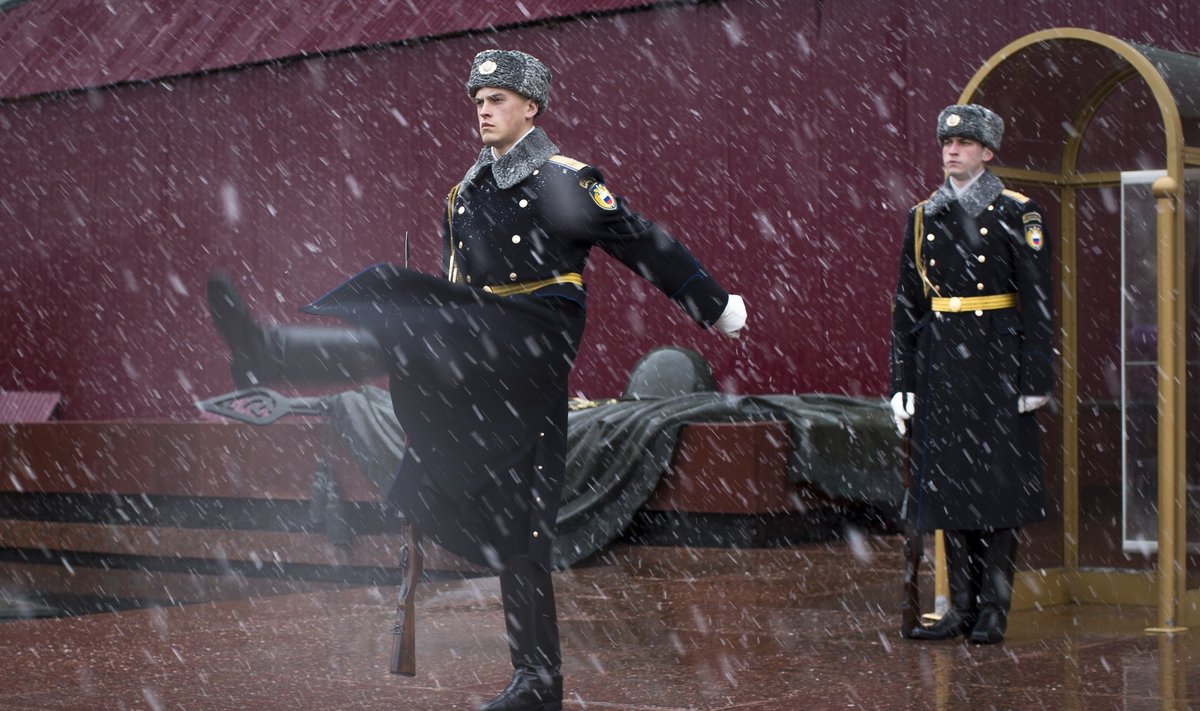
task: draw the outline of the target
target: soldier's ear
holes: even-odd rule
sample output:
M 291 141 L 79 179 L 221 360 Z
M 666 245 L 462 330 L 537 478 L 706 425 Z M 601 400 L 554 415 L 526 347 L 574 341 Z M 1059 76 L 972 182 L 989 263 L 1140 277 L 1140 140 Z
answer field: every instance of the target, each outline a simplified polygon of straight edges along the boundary
M 994 152 L 988 147 L 984 146 L 982 154 L 982 159 L 985 163 L 991 161 L 994 157 Z

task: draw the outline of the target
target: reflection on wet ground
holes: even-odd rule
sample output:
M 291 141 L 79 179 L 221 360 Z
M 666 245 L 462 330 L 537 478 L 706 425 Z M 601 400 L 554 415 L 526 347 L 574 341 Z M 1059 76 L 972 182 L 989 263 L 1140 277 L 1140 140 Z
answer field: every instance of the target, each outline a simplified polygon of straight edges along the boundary
M 900 544 L 895 536 L 762 550 L 620 546 L 592 565 L 556 575 L 563 635 L 568 709 L 1081 709 L 1178 709 L 1200 704 L 1200 632 L 1161 637 L 1142 632 L 1155 618 L 1153 609 L 1067 606 L 1014 613 L 1007 643 L 992 647 L 952 643 L 918 643 L 899 640 Z M 416 677 L 387 674 L 394 587 L 329 587 L 284 595 L 252 595 L 242 599 L 54 619 L 38 619 L 0 624 L 6 709 L 471 709 L 507 683 L 508 662 L 495 577 L 432 581 L 419 588 Z

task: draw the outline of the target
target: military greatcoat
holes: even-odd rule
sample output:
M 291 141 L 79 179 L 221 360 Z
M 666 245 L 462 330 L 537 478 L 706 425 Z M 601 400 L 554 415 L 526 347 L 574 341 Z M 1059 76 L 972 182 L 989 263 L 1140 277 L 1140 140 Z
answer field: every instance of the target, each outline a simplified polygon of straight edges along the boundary
M 561 155 L 541 129 L 535 129 L 498 160 L 487 147 L 445 202 L 443 280 L 387 265 L 374 266 L 306 308 L 308 312 L 341 316 L 370 329 L 389 357 L 391 394 L 396 415 L 407 436 L 407 451 L 389 496 L 428 535 L 452 552 L 478 564 L 500 567 L 509 556 L 524 554 L 548 567 L 565 472 L 568 376 L 583 334 L 587 291 L 582 277 L 591 247 L 598 246 L 675 299 L 700 326 L 709 327 L 721 316 L 730 296 L 677 240 L 633 211 L 607 189 L 599 170 Z
M 892 393 L 915 393 L 916 412 L 910 423 L 910 483 L 907 513 L 921 530 L 947 529 L 980 530 L 1017 527 L 1044 518 L 1043 470 L 1036 414 L 1018 412 L 1019 395 L 1050 395 L 1054 386 L 1052 363 L 1053 320 L 1050 246 L 1040 208 L 1029 198 L 1009 190 L 989 171 L 957 199 L 947 185 L 909 212 L 893 312 L 890 367 Z M 965 297 L 996 297 L 979 303 Z

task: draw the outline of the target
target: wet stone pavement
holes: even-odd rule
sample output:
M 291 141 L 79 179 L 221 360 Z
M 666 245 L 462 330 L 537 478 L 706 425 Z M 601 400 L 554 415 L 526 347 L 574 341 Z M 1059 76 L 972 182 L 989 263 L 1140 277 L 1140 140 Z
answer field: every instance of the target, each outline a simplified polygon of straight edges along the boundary
M 592 565 L 556 575 L 564 650 L 567 709 L 725 709 L 817 711 L 827 709 L 1077 709 L 1085 711 L 1200 708 L 1200 630 L 1164 638 L 1143 633 L 1153 621 L 1153 609 L 1067 606 L 1014 613 L 1006 644 L 989 647 L 956 642 L 922 643 L 899 640 L 900 540 L 888 536 L 784 548 L 747 550 L 619 546 Z M 2 709 L 216 709 L 266 711 L 276 709 L 472 709 L 507 684 L 509 674 L 496 577 L 431 581 L 419 587 L 416 677 L 400 677 L 387 673 L 395 588 L 361 587 L 64 618 L 9 622 L 0 625 L 0 654 L 4 660 L 0 699 Z

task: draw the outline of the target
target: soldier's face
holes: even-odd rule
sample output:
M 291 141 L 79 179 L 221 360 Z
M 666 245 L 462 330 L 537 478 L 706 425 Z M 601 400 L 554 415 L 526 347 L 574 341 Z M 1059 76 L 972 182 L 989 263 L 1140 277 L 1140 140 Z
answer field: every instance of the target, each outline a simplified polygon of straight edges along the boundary
M 969 138 L 957 137 L 948 137 L 942 141 L 943 165 L 946 174 L 958 183 L 964 183 L 970 180 L 983 171 L 985 163 L 991 160 L 994 156 L 992 151 L 979 142 Z
M 480 136 L 484 144 L 493 148 L 502 156 L 531 127 L 538 108 L 535 102 L 508 89 L 489 87 L 482 87 L 474 94 Z

